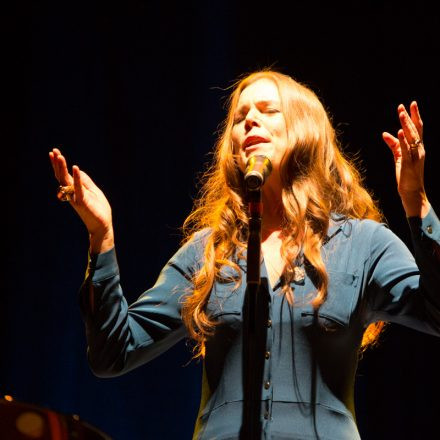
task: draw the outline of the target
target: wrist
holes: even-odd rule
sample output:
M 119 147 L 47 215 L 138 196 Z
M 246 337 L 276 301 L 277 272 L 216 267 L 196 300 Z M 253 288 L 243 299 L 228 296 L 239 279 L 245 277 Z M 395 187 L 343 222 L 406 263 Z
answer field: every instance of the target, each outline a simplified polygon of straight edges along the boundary
M 424 218 L 428 213 L 431 207 L 431 206 L 423 189 L 419 191 L 409 192 L 400 195 L 403 206 L 407 217 L 415 217 Z
M 108 230 L 93 233 L 89 233 L 90 249 L 90 254 L 94 255 L 106 252 L 114 247 L 114 239 L 113 228 L 111 227 L 107 229 Z

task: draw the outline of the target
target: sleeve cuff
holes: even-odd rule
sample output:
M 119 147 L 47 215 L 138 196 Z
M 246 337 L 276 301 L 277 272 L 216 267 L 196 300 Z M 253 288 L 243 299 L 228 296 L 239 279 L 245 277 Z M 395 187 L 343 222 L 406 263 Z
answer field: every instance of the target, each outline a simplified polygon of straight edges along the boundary
M 110 278 L 119 274 L 119 269 L 116 256 L 115 248 L 110 249 L 110 250 L 100 254 L 92 255 L 89 254 L 89 262 L 88 267 L 87 274 L 90 278 L 92 282 L 99 282 L 106 279 Z
M 424 237 L 440 242 L 440 222 L 435 212 L 432 207 L 431 207 L 428 213 L 424 218 L 414 217 L 409 217 L 408 221 L 412 234 L 415 238 L 420 239 L 424 236 Z

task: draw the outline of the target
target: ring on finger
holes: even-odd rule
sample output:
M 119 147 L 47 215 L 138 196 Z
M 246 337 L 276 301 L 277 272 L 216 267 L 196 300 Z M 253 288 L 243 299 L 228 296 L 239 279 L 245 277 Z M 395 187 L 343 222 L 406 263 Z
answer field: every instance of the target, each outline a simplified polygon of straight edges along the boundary
M 418 146 L 423 146 L 423 141 L 421 139 L 417 139 L 409 144 L 411 150 L 416 150 L 420 147 Z
M 61 201 L 71 201 L 73 200 L 74 190 L 74 186 L 72 185 L 65 185 L 67 186 L 60 185 L 58 188 L 57 194 L 57 198 Z

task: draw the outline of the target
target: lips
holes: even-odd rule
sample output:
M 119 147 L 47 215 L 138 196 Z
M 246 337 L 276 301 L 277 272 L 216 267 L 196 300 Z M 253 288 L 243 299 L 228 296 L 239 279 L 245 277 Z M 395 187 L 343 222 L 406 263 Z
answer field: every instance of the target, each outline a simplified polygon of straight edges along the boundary
M 258 136 L 248 136 L 250 137 L 246 138 L 242 146 L 243 150 L 244 150 L 254 145 L 261 143 L 265 143 L 269 142 L 269 140 L 265 138 Z

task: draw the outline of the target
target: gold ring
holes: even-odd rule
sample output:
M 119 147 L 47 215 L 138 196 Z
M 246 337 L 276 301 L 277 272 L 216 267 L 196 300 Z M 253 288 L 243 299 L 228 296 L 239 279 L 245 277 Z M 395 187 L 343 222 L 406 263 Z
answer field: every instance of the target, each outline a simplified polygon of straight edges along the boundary
M 423 147 L 423 143 L 421 139 L 418 139 L 413 142 L 408 145 L 410 145 L 410 149 L 417 149 L 421 144 Z
M 57 197 L 60 201 L 72 201 L 73 199 L 74 191 L 74 187 L 73 185 L 69 185 L 65 186 L 60 185 L 58 188 Z

